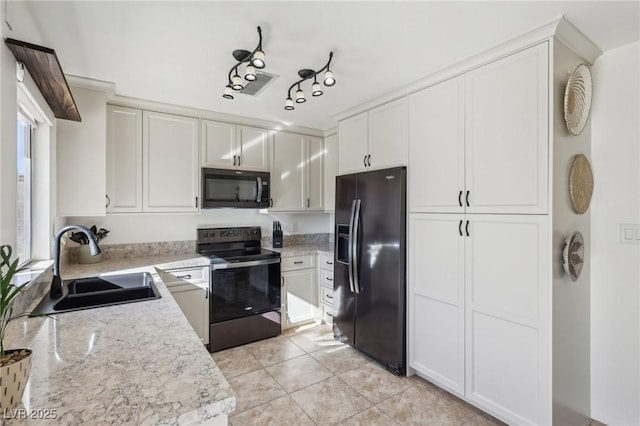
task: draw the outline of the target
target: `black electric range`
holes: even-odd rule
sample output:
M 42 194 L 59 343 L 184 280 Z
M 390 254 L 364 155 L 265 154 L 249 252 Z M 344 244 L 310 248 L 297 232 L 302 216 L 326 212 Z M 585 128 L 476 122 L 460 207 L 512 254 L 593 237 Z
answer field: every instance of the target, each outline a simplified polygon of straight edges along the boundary
M 209 258 L 211 266 L 210 293 L 210 327 L 209 350 L 213 352 L 278 335 L 281 331 L 280 254 L 260 247 L 261 231 L 259 227 L 199 228 L 197 238 L 197 252 L 201 255 Z

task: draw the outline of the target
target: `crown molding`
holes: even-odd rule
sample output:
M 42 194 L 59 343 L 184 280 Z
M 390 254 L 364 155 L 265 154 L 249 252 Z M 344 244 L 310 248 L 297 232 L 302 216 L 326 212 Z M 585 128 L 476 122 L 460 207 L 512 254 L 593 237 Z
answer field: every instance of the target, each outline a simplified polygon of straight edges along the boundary
M 562 15 L 544 24 L 530 30 L 517 37 L 505 41 L 491 48 L 468 57 L 460 61 L 445 66 L 425 77 L 403 86 L 392 92 L 373 99 L 355 107 L 350 108 L 332 116 L 333 120 L 340 121 L 350 117 L 418 91 L 443 81 L 465 73 L 485 64 L 541 43 L 546 42 L 555 37 L 578 55 L 591 64 L 602 54 L 601 50 L 579 30 Z
M 115 83 L 99 80 L 92 79 L 70 75 L 65 75 L 66 80 L 70 86 L 78 87 L 86 89 L 101 91 L 105 92 L 107 96 L 107 99 L 109 99 L 115 95 Z

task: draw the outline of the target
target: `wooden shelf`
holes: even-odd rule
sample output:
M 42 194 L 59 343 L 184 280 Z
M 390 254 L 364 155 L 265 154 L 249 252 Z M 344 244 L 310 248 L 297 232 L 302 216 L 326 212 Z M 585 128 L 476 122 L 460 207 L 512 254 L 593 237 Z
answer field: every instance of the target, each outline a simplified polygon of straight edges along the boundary
M 77 107 L 57 57 L 55 51 L 52 49 L 13 39 L 7 38 L 4 41 L 18 61 L 24 63 L 31 76 L 53 112 L 56 118 L 81 122 L 81 118 Z

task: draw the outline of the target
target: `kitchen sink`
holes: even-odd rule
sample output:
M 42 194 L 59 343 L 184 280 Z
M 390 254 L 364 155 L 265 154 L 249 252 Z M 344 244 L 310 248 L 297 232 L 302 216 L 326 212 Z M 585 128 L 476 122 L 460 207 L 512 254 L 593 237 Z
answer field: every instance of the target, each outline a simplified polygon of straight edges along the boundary
M 114 305 L 156 299 L 161 297 L 149 273 L 135 273 L 84 278 L 71 280 L 65 283 L 62 297 L 51 298 L 49 294 L 46 295 L 32 313 L 32 316 L 52 314 Z

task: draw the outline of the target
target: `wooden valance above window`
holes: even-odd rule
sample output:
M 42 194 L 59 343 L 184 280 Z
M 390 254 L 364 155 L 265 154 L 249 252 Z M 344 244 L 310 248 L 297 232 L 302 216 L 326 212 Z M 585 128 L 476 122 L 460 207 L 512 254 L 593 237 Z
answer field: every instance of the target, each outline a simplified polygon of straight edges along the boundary
M 55 52 L 53 49 L 48 48 L 13 39 L 6 38 L 5 42 L 17 60 L 25 65 L 41 93 L 47 102 L 54 114 L 56 118 L 81 122 L 81 118 L 77 107 Z

